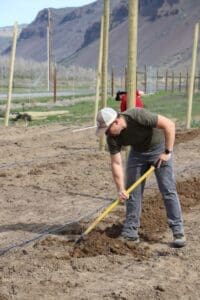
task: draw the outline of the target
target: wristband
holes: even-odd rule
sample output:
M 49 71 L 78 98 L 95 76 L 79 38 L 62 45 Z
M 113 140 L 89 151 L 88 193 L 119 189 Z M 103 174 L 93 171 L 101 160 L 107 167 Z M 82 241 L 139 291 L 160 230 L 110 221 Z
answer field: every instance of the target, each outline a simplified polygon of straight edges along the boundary
M 170 154 L 174 151 L 167 149 L 166 148 L 164 153 L 166 154 Z

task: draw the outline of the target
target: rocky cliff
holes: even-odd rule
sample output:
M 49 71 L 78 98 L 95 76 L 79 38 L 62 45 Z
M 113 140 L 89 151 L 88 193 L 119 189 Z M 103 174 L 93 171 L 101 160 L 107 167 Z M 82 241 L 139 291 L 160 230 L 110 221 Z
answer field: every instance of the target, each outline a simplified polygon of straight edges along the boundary
M 200 0 L 139 0 L 139 7 L 138 55 L 138 66 L 151 65 L 156 67 L 184 69 L 190 66 L 193 40 L 194 24 L 199 21 L 200 9 Z M 98 50 L 100 30 L 100 19 L 103 12 L 103 1 L 99 0 L 87 5 L 77 8 L 51 9 L 51 34 L 52 56 L 53 60 L 67 65 L 72 64 L 88 67 L 95 68 L 97 64 Z M 128 0 L 111 0 L 110 15 L 109 60 L 109 68 L 114 67 L 119 74 L 123 71 L 127 61 L 128 19 Z M 33 59 L 39 61 L 43 61 L 47 59 L 47 36 L 48 10 L 46 9 L 39 12 L 35 20 L 24 29 L 22 31 L 19 37 L 17 47 L 17 55 L 27 59 Z M 8 54 L 11 48 L 7 48 L 4 54 Z

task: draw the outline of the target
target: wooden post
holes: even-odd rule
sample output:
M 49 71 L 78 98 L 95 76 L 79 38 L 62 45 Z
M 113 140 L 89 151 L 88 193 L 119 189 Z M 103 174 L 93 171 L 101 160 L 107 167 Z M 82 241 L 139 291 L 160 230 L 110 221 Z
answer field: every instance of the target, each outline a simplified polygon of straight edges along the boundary
M 121 79 L 120 83 L 120 87 L 122 87 L 124 84 L 124 77 L 119 78 Z
M 195 94 L 196 88 L 196 79 L 197 79 L 195 75 L 194 80 L 194 85 L 193 90 Z
M 173 94 L 174 91 L 174 72 L 172 71 L 171 85 L 171 90 Z
M 159 72 L 157 69 L 156 78 L 156 93 L 158 91 L 159 87 Z
M 182 84 L 182 75 L 180 71 L 179 78 L 179 92 L 181 92 Z
M 165 84 L 165 90 L 167 93 L 168 87 L 168 71 L 166 71 Z
M 101 93 L 102 108 L 106 107 L 107 105 L 107 88 L 108 68 L 108 58 L 109 30 L 109 25 L 110 5 L 110 0 L 104 0 L 104 16 L 103 35 L 103 42 L 102 70 L 102 95 Z M 99 146 L 100 150 L 104 150 L 105 146 L 105 136 L 104 136 L 100 138 Z
M 103 32 L 104 30 L 103 37 L 103 49 L 102 68 L 102 107 L 106 107 L 107 103 L 107 86 L 108 68 L 108 52 L 109 34 L 109 23 L 110 5 L 110 0 L 104 0 L 104 21 Z
M 188 95 L 188 89 L 189 75 L 187 70 L 186 76 L 186 80 L 185 89 L 186 95 Z
M 127 91 L 127 65 L 125 68 L 124 82 L 124 90 Z
M 111 95 L 113 98 L 114 94 L 114 70 L 112 67 L 111 76 Z
M 47 91 L 50 91 L 50 83 L 49 76 L 50 72 L 49 65 L 49 28 L 47 25 Z
M 55 64 L 54 69 L 54 103 L 56 103 L 57 97 L 57 69 Z
M 192 55 L 192 59 L 191 74 L 189 90 L 188 99 L 188 103 L 187 120 L 187 129 L 189 129 L 191 125 L 191 123 L 192 107 L 194 88 L 194 82 L 196 66 L 197 50 L 198 45 L 199 27 L 199 23 L 196 23 L 194 33 L 193 51 Z
M 136 80 L 137 60 L 137 44 L 138 24 L 138 0 L 129 0 L 129 10 L 128 21 L 129 25 L 128 34 L 128 69 L 127 94 L 128 98 L 127 105 L 128 108 L 135 107 L 135 100 L 133 103 L 133 99 L 136 99 Z
M 8 126 L 9 122 L 10 107 L 11 103 L 12 90 L 13 84 L 14 65 L 15 61 L 16 48 L 17 38 L 17 28 L 18 30 L 17 21 L 14 25 L 13 32 L 13 40 L 11 53 L 10 68 L 9 83 L 8 92 L 8 96 L 6 108 L 5 121 L 5 126 Z
M 200 72 L 199 70 L 198 79 L 198 91 L 200 91 Z
M 144 91 L 146 95 L 147 92 L 147 67 L 145 64 L 144 71 Z
M 95 103 L 94 120 L 94 127 L 96 124 L 96 119 L 98 111 L 99 103 L 99 95 L 101 78 L 102 70 L 102 57 L 103 39 L 103 27 L 104 23 L 103 21 L 103 17 L 102 15 L 101 20 L 100 38 L 99 41 L 99 49 L 98 66 L 97 72 L 96 85 L 96 92 Z
M 138 82 L 138 71 L 136 69 L 136 88 L 137 90 Z
M 127 87 L 127 108 L 131 108 L 136 106 L 136 84 L 137 78 L 136 80 L 137 74 L 136 76 L 137 70 L 137 49 L 138 21 L 138 0 L 129 0 L 129 4 L 128 9 L 129 9 L 128 16 L 128 66 Z M 128 157 L 130 147 L 126 147 L 126 162 Z
M 48 17 L 47 34 L 47 87 L 48 91 L 50 91 L 51 79 L 51 16 L 50 9 L 48 9 Z

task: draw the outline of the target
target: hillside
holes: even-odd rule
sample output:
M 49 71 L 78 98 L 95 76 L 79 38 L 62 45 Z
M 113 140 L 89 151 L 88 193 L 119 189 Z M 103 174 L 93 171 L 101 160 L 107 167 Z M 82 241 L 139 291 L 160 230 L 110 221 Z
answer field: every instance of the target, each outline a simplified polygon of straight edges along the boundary
M 190 66 L 191 61 L 194 25 L 199 20 L 200 10 L 200 5 L 199 0 L 140 0 L 139 17 L 138 50 L 138 66 L 150 65 L 162 68 L 175 68 L 179 70 L 184 70 Z M 103 10 L 103 1 L 99 0 L 79 8 L 51 9 L 52 33 L 52 57 L 54 61 L 59 62 L 66 65 L 73 64 L 88 68 L 96 68 L 98 52 L 100 24 L 100 20 Z M 128 0 L 111 0 L 110 18 L 109 61 L 109 68 L 114 67 L 118 74 L 122 74 L 127 61 L 128 17 Z M 33 59 L 39 61 L 43 61 L 47 59 L 46 42 L 46 30 L 48 18 L 48 10 L 46 9 L 39 12 L 35 20 L 24 29 L 22 31 L 19 38 L 17 48 L 17 55 L 27 59 Z M 8 48 L 2 54 L 9 54 L 10 48 Z
M 0 53 L 3 52 L 11 45 L 12 41 L 13 31 L 13 27 L 11 26 L 8 26 L 0 28 Z M 22 29 L 25 28 L 26 25 L 22 24 L 23 25 L 18 25 L 18 35 L 19 35 Z

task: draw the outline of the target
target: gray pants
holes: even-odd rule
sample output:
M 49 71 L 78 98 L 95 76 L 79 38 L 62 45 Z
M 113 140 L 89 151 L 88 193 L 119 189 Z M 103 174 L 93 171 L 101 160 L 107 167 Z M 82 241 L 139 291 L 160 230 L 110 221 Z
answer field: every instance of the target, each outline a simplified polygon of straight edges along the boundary
M 157 180 L 158 186 L 163 198 L 168 220 L 169 225 L 174 235 L 175 234 L 180 233 L 184 233 L 182 214 L 179 199 L 177 194 L 175 181 L 172 163 L 172 157 L 159 168 L 155 170 L 155 175 Z M 127 188 L 147 171 L 151 165 L 157 161 L 159 156 L 164 150 L 164 145 L 159 145 L 152 151 L 142 153 L 136 152 L 131 149 L 128 160 L 127 165 Z M 130 198 L 126 202 L 126 218 L 122 232 L 122 236 L 123 235 L 130 237 L 138 237 L 138 229 L 140 225 L 141 208 L 142 204 L 142 198 L 145 185 L 145 180 L 130 194 Z

